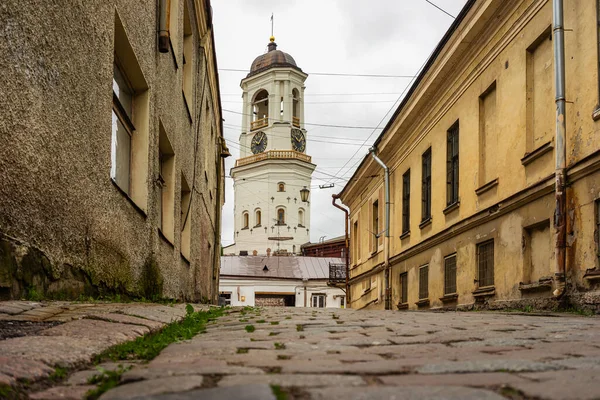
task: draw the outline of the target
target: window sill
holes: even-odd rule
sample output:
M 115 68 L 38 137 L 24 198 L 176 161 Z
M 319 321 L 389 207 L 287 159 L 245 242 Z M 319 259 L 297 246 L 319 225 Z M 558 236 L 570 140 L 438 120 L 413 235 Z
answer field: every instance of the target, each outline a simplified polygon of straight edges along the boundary
M 248 227 L 243 227 L 245 228 L 241 228 L 241 230 L 247 230 L 250 228 Z
M 260 224 L 255 225 L 253 228 L 258 228 L 263 226 Z
M 458 298 L 458 294 L 456 293 L 452 293 L 454 294 L 447 294 L 439 298 L 443 303 L 455 302 Z
M 444 214 L 446 215 L 458 209 L 460 205 L 460 201 L 457 201 L 447 206 L 443 211 Z
M 174 248 L 174 245 L 172 241 L 166 237 L 161 229 L 162 228 L 158 228 L 158 231 L 159 237 L 171 247 Z
M 583 277 L 584 279 L 589 280 L 599 280 L 600 278 L 600 270 L 594 268 L 592 269 L 587 269 Z
M 479 288 L 473 291 L 472 293 L 475 298 L 481 298 L 490 297 L 495 295 L 495 287 L 493 286 L 486 286 L 488 287 Z
M 182 89 L 182 94 L 183 100 L 187 114 L 188 118 L 190 123 L 194 122 L 193 121 L 190 109 L 188 102 L 187 97 L 184 91 Z
M 180 253 L 181 257 L 182 260 L 189 266 L 190 266 L 190 262 L 187 257 L 182 254 L 184 253 Z
M 597 105 L 595 109 L 592 114 L 592 118 L 595 122 L 596 121 L 600 120 L 600 105 Z
M 404 303 L 398 303 L 397 306 L 398 310 L 407 310 L 409 308 L 409 304 L 406 302 Z
M 432 223 L 432 218 L 431 216 L 426 219 L 420 222 L 419 227 L 421 229 L 423 229 L 428 226 Z
M 400 239 L 402 240 L 406 239 L 410 237 L 410 230 L 405 232 L 400 236 Z
M 287 224 L 283 223 L 279 223 L 275 224 L 275 226 L 287 226 Z
M 425 307 L 430 305 L 430 300 L 428 299 L 420 299 L 419 301 L 415 302 L 415 305 L 417 305 L 417 307 L 422 308 L 420 307 Z
M 475 190 L 476 195 L 479 196 L 495 187 L 499 184 L 499 179 L 497 178 L 487 183 Z
M 305 228 L 305 226 L 301 224 L 298 224 L 297 227 L 300 228 Z
M 519 290 L 523 292 L 534 292 L 550 290 L 552 289 L 552 277 L 545 277 L 547 278 L 542 278 L 537 282 L 530 283 L 526 284 L 522 282 L 519 283 Z
M 176 71 L 178 68 L 178 64 L 175 52 L 175 50 L 172 44 L 171 38 L 169 36 L 169 45 L 174 64 Z
M 545 154 L 552 151 L 554 146 L 551 140 L 536 149 L 530 152 L 525 154 L 521 161 L 522 165 L 526 166 L 528 165 Z
M 147 215 L 145 211 L 137 205 L 125 191 L 111 178 L 110 179 L 111 182 L 114 186 L 125 198 L 134 208 L 137 212 L 145 218 L 147 218 Z

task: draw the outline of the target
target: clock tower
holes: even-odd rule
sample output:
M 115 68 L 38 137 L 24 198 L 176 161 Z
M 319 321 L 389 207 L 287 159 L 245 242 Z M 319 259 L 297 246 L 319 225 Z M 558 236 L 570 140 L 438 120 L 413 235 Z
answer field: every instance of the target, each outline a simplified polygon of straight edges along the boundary
M 242 131 L 240 135 L 240 156 L 231 172 L 234 183 L 234 244 L 224 248 L 224 254 L 253 255 L 299 254 L 301 245 L 310 241 L 310 195 L 311 175 L 315 168 L 310 156 L 306 154 L 306 131 L 304 121 L 304 83 L 308 76 L 297 65 L 291 55 L 277 49 L 274 37 L 270 37 L 267 52 L 257 57 L 252 64 L 249 74 L 240 82 L 243 93 L 243 110 Z

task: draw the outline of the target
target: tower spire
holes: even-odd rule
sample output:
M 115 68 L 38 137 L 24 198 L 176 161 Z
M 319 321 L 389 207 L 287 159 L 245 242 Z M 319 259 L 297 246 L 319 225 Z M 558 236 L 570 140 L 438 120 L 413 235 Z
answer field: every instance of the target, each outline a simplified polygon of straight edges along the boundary
M 274 32 L 274 15 L 272 12 L 271 19 L 271 31 L 270 42 L 274 42 L 275 41 Z

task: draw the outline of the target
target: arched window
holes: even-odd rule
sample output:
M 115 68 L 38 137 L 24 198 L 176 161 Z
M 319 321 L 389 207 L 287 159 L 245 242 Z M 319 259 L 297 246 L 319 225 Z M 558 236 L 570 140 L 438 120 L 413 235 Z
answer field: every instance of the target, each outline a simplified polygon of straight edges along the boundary
M 268 105 L 269 93 L 263 89 L 258 91 L 254 98 L 252 105 L 253 110 L 252 121 L 252 130 L 257 129 L 268 126 L 269 110 L 269 103 Z
M 304 219 L 304 211 L 303 209 L 299 209 L 298 212 L 298 226 L 303 227 L 304 227 L 305 222 Z
M 255 227 L 257 227 L 261 226 L 261 220 L 262 214 L 261 216 L 261 211 L 260 209 L 255 211 Z
M 248 229 L 249 227 L 249 213 L 246 211 L 244 211 L 242 217 L 242 225 L 243 225 L 242 229 Z
M 285 223 L 285 211 L 283 208 L 279 208 L 277 211 L 277 224 L 280 225 L 284 225 Z
M 293 125 L 297 127 L 300 127 L 299 111 L 299 94 L 298 90 L 294 88 L 292 91 L 293 102 L 292 106 L 293 118 Z
M 278 185 L 278 192 L 285 192 L 285 183 L 283 182 L 279 182 Z

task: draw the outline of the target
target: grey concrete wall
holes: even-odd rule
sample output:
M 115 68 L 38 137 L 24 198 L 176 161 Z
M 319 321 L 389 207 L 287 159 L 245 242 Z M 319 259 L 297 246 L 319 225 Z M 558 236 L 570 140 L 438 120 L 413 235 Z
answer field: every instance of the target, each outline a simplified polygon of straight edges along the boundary
M 7 0 L 0 5 L 0 86 L 0 107 L 3 111 L 0 126 L 0 297 L 21 297 L 30 287 L 58 296 L 96 293 L 100 290 L 144 294 L 144 281 L 150 281 L 150 293 L 179 299 L 210 300 L 216 298 L 212 274 L 214 257 L 209 254 L 218 249 L 219 239 L 216 233 L 216 217 L 222 199 L 216 198 L 218 156 L 204 149 L 216 149 L 219 135 L 210 86 L 203 75 L 207 73 L 206 63 L 214 62 L 209 51 L 205 60 L 198 31 L 194 29 L 194 63 L 199 66 L 195 80 L 196 101 L 192 108 L 192 122 L 188 118 L 182 95 L 182 65 L 176 68 L 172 53 L 159 53 L 157 47 L 157 0 L 100 0 L 43 2 Z M 120 17 L 149 89 L 148 207 L 145 214 L 111 182 L 111 126 L 114 24 L 116 11 Z M 175 243 L 168 243 L 158 232 L 158 186 L 154 183 L 159 171 L 158 152 L 159 121 L 163 122 L 176 155 L 175 215 L 179 216 L 180 174 L 184 174 L 189 184 L 196 182 L 192 197 L 192 215 L 190 263 L 185 262 L 180 255 L 180 218 L 175 218 Z M 194 1 L 182 0 L 180 7 L 180 22 L 183 17 L 183 1 L 187 1 L 193 17 Z M 177 59 L 181 63 L 183 46 L 179 45 Z M 215 131 L 212 137 L 207 124 L 201 121 L 209 121 Z M 212 111 L 205 120 L 206 101 Z

